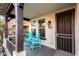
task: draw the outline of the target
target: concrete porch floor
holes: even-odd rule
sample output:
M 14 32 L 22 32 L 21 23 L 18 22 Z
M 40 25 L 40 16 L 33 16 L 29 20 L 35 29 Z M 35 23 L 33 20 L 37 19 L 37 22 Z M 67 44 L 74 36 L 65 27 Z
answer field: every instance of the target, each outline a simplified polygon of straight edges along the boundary
M 30 46 L 26 46 L 25 48 L 26 52 L 26 56 L 75 56 L 72 54 L 64 51 L 58 50 L 57 50 L 47 47 L 43 45 L 42 44 L 42 48 L 36 48 L 32 50 L 32 49 L 28 47 Z

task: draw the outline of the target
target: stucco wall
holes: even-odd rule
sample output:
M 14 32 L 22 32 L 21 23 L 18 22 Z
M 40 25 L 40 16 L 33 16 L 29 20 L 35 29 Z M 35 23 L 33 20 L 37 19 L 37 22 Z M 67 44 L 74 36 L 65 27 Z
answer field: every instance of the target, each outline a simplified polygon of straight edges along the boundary
M 78 55 L 79 57 L 79 4 L 76 4 L 76 8 L 75 17 L 75 55 Z
M 8 28 L 10 28 L 14 25 L 16 24 L 15 21 L 14 17 L 13 19 L 11 19 L 8 23 Z
M 58 9 L 54 11 L 41 16 L 33 18 L 34 19 L 31 19 L 31 21 L 34 20 L 36 20 L 36 25 L 37 23 L 36 28 L 36 32 L 38 32 L 38 20 L 41 19 L 45 18 L 45 24 L 46 22 L 45 29 L 45 34 L 46 40 L 42 40 L 42 44 L 49 47 L 56 49 L 56 42 L 55 38 L 56 40 L 55 34 L 56 30 L 55 27 L 56 29 L 55 22 L 55 15 L 56 13 L 65 11 L 71 9 L 75 8 L 75 5 L 71 6 L 68 6 Z M 52 25 L 52 29 L 48 29 L 48 25 L 47 24 L 50 19 L 52 24 L 50 25 Z M 30 26 L 30 31 L 31 29 L 31 24 Z
M 14 17 L 13 19 L 11 19 L 8 23 L 8 28 L 9 28 L 16 24 L 16 21 Z M 30 22 L 28 21 L 23 21 L 23 25 L 29 26 L 30 24 Z

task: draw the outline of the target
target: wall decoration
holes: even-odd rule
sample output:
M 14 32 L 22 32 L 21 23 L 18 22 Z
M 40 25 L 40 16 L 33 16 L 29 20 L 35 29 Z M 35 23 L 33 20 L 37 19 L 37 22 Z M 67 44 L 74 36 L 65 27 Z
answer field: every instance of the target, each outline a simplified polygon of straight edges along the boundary
M 52 28 L 51 23 L 51 21 L 48 21 L 48 29 L 51 29 Z
M 31 28 L 31 30 L 33 34 L 34 37 L 36 37 L 36 28 Z

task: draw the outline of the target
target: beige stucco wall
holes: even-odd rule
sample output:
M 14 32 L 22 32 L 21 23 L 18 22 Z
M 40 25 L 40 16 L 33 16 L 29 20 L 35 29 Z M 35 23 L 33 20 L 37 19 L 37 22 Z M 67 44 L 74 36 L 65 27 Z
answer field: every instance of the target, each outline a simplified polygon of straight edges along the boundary
M 14 17 L 13 19 L 11 19 L 8 23 L 8 28 L 9 28 L 16 24 L 16 21 Z M 30 21 L 23 21 L 23 25 L 29 26 L 30 25 Z
M 16 24 L 15 21 L 14 17 L 13 19 L 11 19 L 8 23 L 8 28 L 10 28 L 14 25 Z
M 42 40 L 42 44 L 49 47 L 56 49 L 56 42 L 55 38 L 56 40 L 55 33 L 56 29 L 54 28 L 56 28 L 55 21 L 55 15 L 56 13 L 65 11 L 71 9 L 75 8 L 75 5 L 71 6 L 69 6 L 58 9 L 52 12 L 48 13 L 44 15 L 38 16 L 40 17 L 36 17 L 32 19 L 31 18 L 31 22 L 32 20 L 36 20 L 37 25 L 36 26 L 36 32 L 38 32 L 38 20 L 41 19 L 45 18 L 45 24 L 46 22 L 45 30 L 45 34 L 46 40 Z M 50 25 L 52 25 L 52 29 L 48 29 L 48 25 L 47 24 L 50 19 L 52 24 Z M 31 30 L 31 26 L 30 24 L 30 28 Z
M 76 4 L 76 8 L 75 17 L 75 55 L 78 55 L 79 57 L 79 4 Z
M 30 26 L 30 21 L 23 21 L 23 25 L 28 26 Z

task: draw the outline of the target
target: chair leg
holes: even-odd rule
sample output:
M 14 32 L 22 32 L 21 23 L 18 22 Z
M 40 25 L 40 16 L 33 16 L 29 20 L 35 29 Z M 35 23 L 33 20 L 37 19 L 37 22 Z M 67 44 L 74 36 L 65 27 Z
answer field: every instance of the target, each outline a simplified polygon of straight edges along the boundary
M 41 44 L 40 47 L 41 49 Z
M 39 48 L 41 48 L 41 45 L 39 43 Z
M 32 49 L 33 51 L 33 46 Z
M 33 51 L 34 46 L 32 42 L 30 45 L 31 50 L 32 49 Z

